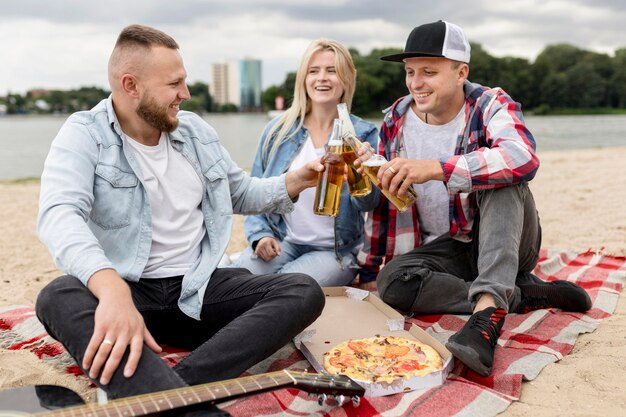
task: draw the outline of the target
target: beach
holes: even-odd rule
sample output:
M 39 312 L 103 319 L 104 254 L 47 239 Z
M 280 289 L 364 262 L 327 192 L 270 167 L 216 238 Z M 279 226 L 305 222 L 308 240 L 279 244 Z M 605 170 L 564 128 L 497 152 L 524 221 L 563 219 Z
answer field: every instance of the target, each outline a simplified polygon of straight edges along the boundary
M 622 167 L 626 156 L 626 147 L 539 153 L 541 167 L 536 177 L 531 183 L 543 229 L 543 247 L 583 251 L 592 250 L 626 257 L 626 217 L 623 212 L 626 205 L 626 170 Z M 564 415 L 587 416 L 621 416 L 626 408 L 626 310 L 625 291 L 622 291 L 615 314 L 602 321 L 595 333 L 580 335 L 572 352 L 561 360 L 546 367 L 535 380 L 523 384 L 521 398 L 507 409 L 501 416 L 547 416 Z M 35 230 L 39 185 L 36 181 L 4 181 L 0 186 L 0 306 L 34 305 L 39 290 L 52 279 L 61 274 L 55 267 L 47 250 L 38 240 Z M 89 391 L 85 383 L 72 376 L 59 373 L 29 352 L 2 350 L 0 352 L 0 389 L 40 383 L 57 384 L 71 388 L 83 394 Z M 227 253 L 239 251 L 245 247 L 241 216 L 235 216 L 232 237 Z

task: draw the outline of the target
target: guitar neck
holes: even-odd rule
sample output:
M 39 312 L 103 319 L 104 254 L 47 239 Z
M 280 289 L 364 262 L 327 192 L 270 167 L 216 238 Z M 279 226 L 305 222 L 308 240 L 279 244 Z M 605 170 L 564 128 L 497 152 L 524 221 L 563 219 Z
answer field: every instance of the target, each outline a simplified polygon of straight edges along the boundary
M 296 385 L 296 380 L 287 370 L 229 380 L 186 387 L 113 400 L 105 404 L 90 404 L 56 410 L 51 412 L 34 414 L 36 415 L 73 417 L 74 416 L 96 417 L 103 416 L 141 416 L 205 402 L 218 402 L 225 399 L 232 399 L 253 393 L 258 393 Z

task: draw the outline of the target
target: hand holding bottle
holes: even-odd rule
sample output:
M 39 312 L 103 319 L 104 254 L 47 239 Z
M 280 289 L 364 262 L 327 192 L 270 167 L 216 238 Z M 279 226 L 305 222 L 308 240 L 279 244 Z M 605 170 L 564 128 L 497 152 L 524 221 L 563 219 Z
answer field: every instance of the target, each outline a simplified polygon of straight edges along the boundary
M 353 163 L 358 173 L 363 174 L 363 163 L 372 157 L 376 152 L 374 148 L 367 142 L 362 142 L 362 146 L 355 152 L 356 158 Z
M 387 161 L 382 155 L 374 154 L 369 157 L 370 151 L 366 148 L 365 144 L 360 143 L 356 137 L 352 135 L 344 135 L 343 138 L 344 143 L 359 150 L 359 158 L 362 162 L 362 171 L 381 191 L 390 202 L 396 206 L 399 211 L 405 211 L 416 201 L 417 195 L 410 182 L 404 185 L 404 193 L 391 193 L 387 187 L 389 182 L 383 185 L 380 180 L 381 176 L 385 173 L 384 167 L 388 170 L 392 163 Z
M 349 194 L 355 197 L 359 197 L 367 195 L 371 192 L 371 187 L 370 180 L 357 170 L 357 168 L 354 164 L 357 158 L 357 152 L 362 145 L 362 141 L 358 140 L 353 144 L 358 147 L 353 147 L 344 143 L 343 150 L 343 157 L 347 167 L 347 179 Z M 339 103 L 337 107 L 339 118 L 342 121 L 341 136 L 348 135 L 356 137 L 356 133 L 349 114 L 346 103 Z
M 321 161 L 324 167 L 323 171 L 319 173 L 314 203 L 313 212 L 318 215 L 337 216 L 339 208 L 345 165 L 342 155 L 343 151 L 343 143 L 341 139 L 341 119 L 335 119 L 330 139 L 326 146 L 326 152 Z
M 413 184 L 420 184 L 432 180 L 444 181 L 444 174 L 440 162 L 436 160 L 417 160 L 402 158 L 396 158 L 381 166 L 377 176 L 377 181 L 383 188 L 388 189 L 391 194 L 396 195 L 404 195 Z

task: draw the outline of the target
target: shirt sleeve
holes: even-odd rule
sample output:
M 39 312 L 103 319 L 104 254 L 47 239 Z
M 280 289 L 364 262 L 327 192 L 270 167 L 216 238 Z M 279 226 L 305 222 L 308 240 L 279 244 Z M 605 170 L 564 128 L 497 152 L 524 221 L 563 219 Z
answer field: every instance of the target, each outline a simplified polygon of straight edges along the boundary
M 257 241 L 264 237 L 276 237 L 273 232 L 268 219 L 268 214 L 260 214 L 256 215 L 250 215 L 244 216 L 244 230 L 248 243 L 252 246 Z M 269 123 L 264 130 L 259 143 L 250 174 L 250 176 L 260 178 L 265 176 L 265 167 L 267 166 L 267 162 L 264 156 L 264 148 L 267 141 L 267 135 L 269 130 L 273 124 Z
M 483 129 L 479 133 L 471 132 L 469 140 L 469 152 L 461 155 L 457 155 L 441 160 L 442 167 L 449 191 L 453 193 L 471 192 L 476 190 L 498 188 L 529 181 L 533 179 L 539 166 L 539 161 L 535 151 L 535 141 L 525 124 L 519 103 L 515 102 L 505 93 L 501 89 L 497 89 L 495 94 L 482 97 L 477 105 L 482 108 L 475 114 L 482 114 L 483 120 Z M 477 138 L 477 134 L 484 135 Z M 473 123 L 472 119 L 467 123 Z
M 65 123 L 54 140 L 45 162 L 41 180 L 41 184 L 37 230 L 40 240 L 46 245 L 53 257 L 56 266 L 65 273 L 77 277 L 86 285 L 90 277 L 99 270 L 114 267 L 87 224 L 94 200 L 93 186 L 98 150 L 86 126 L 70 120 Z

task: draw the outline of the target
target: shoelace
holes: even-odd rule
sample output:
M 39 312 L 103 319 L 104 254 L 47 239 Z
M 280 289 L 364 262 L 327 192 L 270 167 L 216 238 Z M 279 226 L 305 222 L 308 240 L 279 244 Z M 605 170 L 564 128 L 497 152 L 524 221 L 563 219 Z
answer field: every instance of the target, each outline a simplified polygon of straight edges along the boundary
M 522 301 L 523 309 L 522 307 L 522 312 L 525 313 L 539 309 L 543 309 L 552 308 L 552 305 L 548 301 L 548 297 L 544 295 L 545 296 L 525 296 Z
M 472 315 L 473 322 L 470 324 L 470 328 L 474 328 L 478 329 L 486 340 L 488 341 L 492 348 L 495 346 L 500 335 L 500 332 L 498 326 L 499 323 L 506 313 L 502 308 L 497 308 L 490 316 L 486 316 L 479 314 Z

